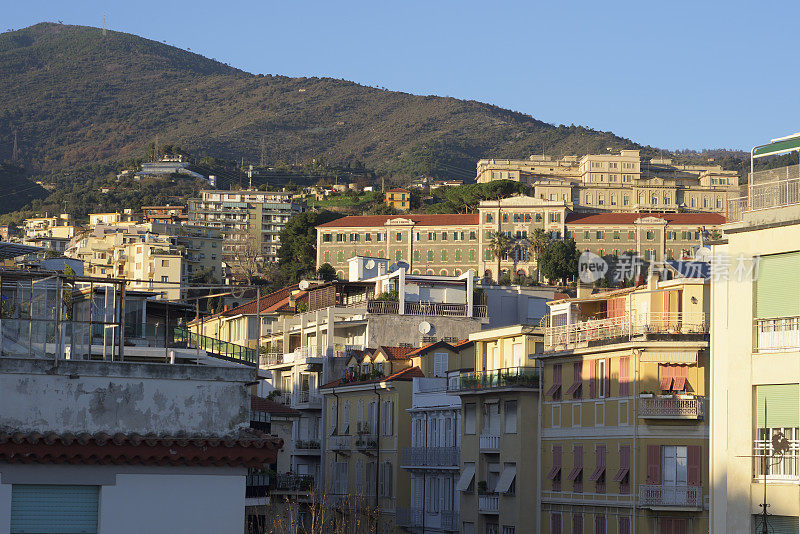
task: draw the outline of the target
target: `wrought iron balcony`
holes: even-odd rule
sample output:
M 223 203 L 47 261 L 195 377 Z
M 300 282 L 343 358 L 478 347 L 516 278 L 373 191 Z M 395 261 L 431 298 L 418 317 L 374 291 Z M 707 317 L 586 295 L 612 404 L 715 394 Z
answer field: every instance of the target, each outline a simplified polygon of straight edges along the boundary
M 281 474 L 276 477 L 276 482 L 275 489 L 279 491 L 288 492 L 303 492 L 312 490 L 314 485 L 314 477 L 311 475 L 285 474 Z
M 665 508 L 698 510 L 702 509 L 702 486 L 676 485 L 648 485 L 647 484 L 639 486 L 639 506 L 642 508 L 661 509 Z
M 449 467 L 459 467 L 460 463 L 460 447 L 407 447 L 402 449 L 401 454 L 401 466 L 406 467 L 434 468 Z
M 648 398 L 644 397 L 639 398 L 638 416 L 641 418 L 658 419 L 702 419 L 704 415 L 704 397 L 683 398 L 682 396 L 663 397 L 658 396 Z

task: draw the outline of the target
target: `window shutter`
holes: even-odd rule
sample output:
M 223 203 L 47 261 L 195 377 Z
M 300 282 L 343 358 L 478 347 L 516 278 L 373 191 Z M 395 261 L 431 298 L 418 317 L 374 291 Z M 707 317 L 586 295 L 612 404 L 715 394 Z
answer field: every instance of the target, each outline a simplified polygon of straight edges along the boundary
M 756 419 L 757 428 L 796 428 L 800 426 L 800 386 L 796 384 L 781 384 L 775 385 L 756 386 Z M 765 403 L 767 410 L 767 421 L 764 420 Z
M 388 411 L 386 415 L 387 423 L 387 431 L 386 436 L 393 436 L 393 422 L 394 408 L 393 410 L 394 402 L 389 400 L 388 405 Z
M 556 512 L 551 512 L 551 534 L 561 534 L 561 514 Z
M 790 317 L 800 315 L 800 286 L 795 281 L 797 273 L 800 269 L 800 252 L 789 253 L 761 256 L 758 266 L 758 277 L 755 283 L 755 318 Z
M 629 371 L 630 357 L 626 356 L 620 358 L 619 386 L 619 396 L 626 396 L 630 395 L 629 388 L 629 384 L 630 380 L 629 376 Z
M 578 362 L 573 365 L 573 383 L 578 384 L 582 383 L 582 362 Z M 582 395 L 581 388 L 578 386 L 573 394 L 573 398 L 581 398 Z
M 572 514 L 572 534 L 583 534 L 583 513 L 578 512 Z
M 562 466 L 562 447 L 559 445 L 554 445 L 552 449 L 553 459 L 553 467 L 557 467 L 560 469 Z
M 630 445 L 622 445 L 620 448 L 620 468 L 630 468 Z
M 610 391 L 610 387 L 611 365 L 611 359 L 606 357 L 605 362 L 605 375 L 604 379 L 605 383 L 605 397 L 611 397 Z
M 619 517 L 619 523 L 618 534 L 630 534 L 630 517 Z
M 590 398 L 596 398 L 597 394 L 596 372 L 597 360 L 589 360 L 588 363 L 590 372 L 589 375 L 590 376 L 589 383 L 590 388 L 589 395 Z
M 687 446 L 687 483 L 691 486 L 699 486 L 701 483 L 701 446 L 697 445 Z
M 661 445 L 647 445 L 647 476 L 646 483 L 650 485 L 659 485 L 661 481 Z
M 13 484 L 11 488 L 10 532 L 97 533 L 99 486 L 67 485 L 43 485 Z M 9 526 L 9 518 L 4 521 Z

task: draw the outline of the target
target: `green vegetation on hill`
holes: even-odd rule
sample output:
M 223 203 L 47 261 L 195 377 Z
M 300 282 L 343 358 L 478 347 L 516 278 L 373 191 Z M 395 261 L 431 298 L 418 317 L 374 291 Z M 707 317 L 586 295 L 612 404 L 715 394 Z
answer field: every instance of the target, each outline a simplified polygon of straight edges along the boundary
M 50 193 L 39 185 L 27 178 L 23 169 L 14 165 L 4 164 L 0 164 L 0 190 L 2 193 L 0 196 L 0 213 L 11 211 L 32 201 L 46 197 Z
M 125 33 L 109 31 L 105 37 L 98 28 L 45 23 L 0 35 L 0 63 L 3 67 L 0 86 L 5 102 L 0 114 L 0 160 L 8 159 L 14 130 L 18 132 L 19 145 L 29 169 L 54 170 L 95 162 L 144 155 L 144 147 L 155 139 L 226 159 L 253 161 L 307 161 L 320 156 L 345 166 L 357 161 L 382 173 L 473 178 L 477 159 L 484 157 L 525 157 L 532 153 L 579 154 L 638 147 L 635 143 L 617 136 L 577 126 L 553 126 L 523 114 L 479 102 L 387 91 L 335 79 L 253 75 L 187 51 Z

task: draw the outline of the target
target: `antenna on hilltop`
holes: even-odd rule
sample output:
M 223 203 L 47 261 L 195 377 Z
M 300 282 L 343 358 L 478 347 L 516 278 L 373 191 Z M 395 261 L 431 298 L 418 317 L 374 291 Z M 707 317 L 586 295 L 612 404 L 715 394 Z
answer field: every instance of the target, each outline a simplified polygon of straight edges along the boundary
M 18 131 L 15 127 L 13 134 L 12 158 L 12 162 L 16 163 L 19 157 L 18 136 Z
M 106 15 L 104 12 L 103 19 L 103 30 L 102 30 L 104 38 L 107 34 Z

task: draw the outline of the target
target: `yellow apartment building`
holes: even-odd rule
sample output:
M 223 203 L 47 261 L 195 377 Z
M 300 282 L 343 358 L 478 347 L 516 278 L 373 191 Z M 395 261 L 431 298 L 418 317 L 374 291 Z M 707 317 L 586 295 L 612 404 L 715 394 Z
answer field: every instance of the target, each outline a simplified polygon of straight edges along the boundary
M 702 534 L 708 533 L 709 455 L 706 413 L 709 362 L 708 313 L 710 305 L 710 285 L 706 279 L 679 279 L 660 281 L 652 275 L 646 285 L 551 302 L 544 342 L 541 433 L 541 515 L 540 532 L 544 534 L 578 533 L 595 534 L 629 534 L 635 532 Z
M 396 189 L 391 189 L 385 192 L 384 197 L 384 203 L 399 211 L 408 211 L 410 208 L 410 198 L 411 194 L 408 190 L 400 188 L 394 188 Z
M 539 436 L 539 397 L 540 373 L 536 363 L 537 349 L 541 348 L 542 337 L 537 328 L 519 325 L 482 331 L 470 335 L 469 340 L 474 343 L 474 369 L 451 373 L 447 392 L 461 398 L 461 473 L 454 487 L 460 495 L 460 532 L 467 534 L 487 533 L 496 534 L 513 534 L 529 532 L 539 524 L 539 510 L 536 500 L 539 484 L 539 462 L 535 451 Z
M 711 531 L 731 533 L 780 533 L 800 531 L 800 478 L 798 468 L 800 432 L 800 285 L 797 278 L 800 271 L 800 166 L 792 165 L 766 170 L 757 170 L 749 175 L 748 196 L 736 200 L 731 223 L 725 226 L 725 239 L 714 243 L 712 271 L 712 358 L 711 449 L 712 453 L 711 476 L 714 490 L 711 499 Z M 800 149 L 800 136 L 794 135 L 753 149 L 754 159 Z M 766 525 L 762 513 L 765 499 L 768 513 Z

